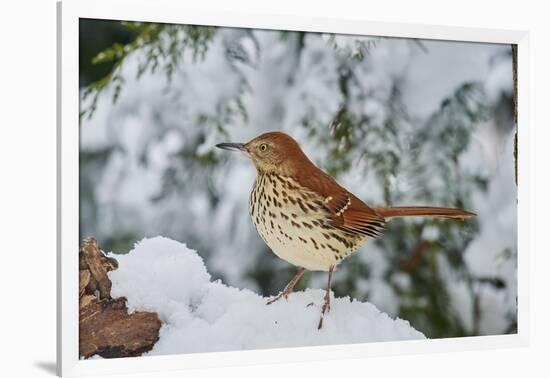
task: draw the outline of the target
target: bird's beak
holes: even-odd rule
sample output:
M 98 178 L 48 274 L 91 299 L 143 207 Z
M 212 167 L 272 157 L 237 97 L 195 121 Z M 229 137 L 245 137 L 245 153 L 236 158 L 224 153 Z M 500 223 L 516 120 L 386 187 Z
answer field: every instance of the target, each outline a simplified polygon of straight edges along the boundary
M 244 151 L 246 152 L 245 144 L 243 143 L 221 143 L 216 145 L 218 148 L 231 151 Z

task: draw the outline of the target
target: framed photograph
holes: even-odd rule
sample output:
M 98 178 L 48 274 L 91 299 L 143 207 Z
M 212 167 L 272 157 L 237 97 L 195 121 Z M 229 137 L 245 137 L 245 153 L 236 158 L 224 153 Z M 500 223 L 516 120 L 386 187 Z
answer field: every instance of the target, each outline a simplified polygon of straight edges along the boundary
M 527 32 L 311 18 L 188 9 L 173 1 L 112 1 L 108 3 L 65 1 L 58 3 L 58 200 L 58 374 L 68 376 L 173 370 L 193 368 L 506 347 L 526 345 L 528 332 L 527 229 L 528 37 Z

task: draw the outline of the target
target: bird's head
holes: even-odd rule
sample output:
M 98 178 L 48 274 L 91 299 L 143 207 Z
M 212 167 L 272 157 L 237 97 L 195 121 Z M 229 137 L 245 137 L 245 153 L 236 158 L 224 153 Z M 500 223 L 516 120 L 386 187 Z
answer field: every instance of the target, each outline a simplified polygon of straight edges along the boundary
M 275 173 L 287 175 L 292 175 L 297 168 L 297 163 L 304 162 L 310 163 L 295 140 L 287 134 L 280 132 L 268 132 L 258 136 L 246 143 L 222 143 L 215 145 L 219 148 L 232 151 L 242 151 L 251 159 L 259 173 Z

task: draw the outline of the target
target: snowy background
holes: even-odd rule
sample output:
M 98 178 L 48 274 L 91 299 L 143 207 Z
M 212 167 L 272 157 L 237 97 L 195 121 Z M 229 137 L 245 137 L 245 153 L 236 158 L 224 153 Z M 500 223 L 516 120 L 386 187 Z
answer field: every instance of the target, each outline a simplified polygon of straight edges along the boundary
M 208 274 L 228 285 L 268 296 L 278 293 L 294 273 L 294 268 L 275 257 L 259 238 L 249 218 L 247 204 L 256 171 L 246 158 L 214 149 L 216 142 L 246 141 L 266 130 L 283 130 L 295 137 L 313 160 L 364 201 L 374 206 L 397 205 L 431 205 L 463 207 L 479 215 L 465 222 L 418 219 L 392 220 L 382 239 L 367 242 L 359 252 L 345 261 L 335 275 L 334 294 L 370 302 L 392 317 L 401 317 L 429 338 L 509 333 L 516 331 L 516 265 L 517 243 L 516 187 L 514 183 L 511 46 L 503 45 L 254 30 L 108 22 L 127 34 L 111 34 L 111 44 L 97 49 L 95 63 L 109 65 L 108 74 L 91 79 L 81 59 L 82 98 L 81 103 L 80 238 L 95 236 L 104 250 L 127 254 L 141 238 L 161 235 L 181 242 L 199 253 L 207 268 L 196 284 L 216 288 L 216 283 L 206 284 Z M 81 50 L 97 48 L 97 33 L 107 30 L 105 21 L 82 21 L 91 33 L 80 33 Z M 325 288 L 325 274 L 309 273 L 298 288 Z M 246 291 L 223 298 L 260 297 Z M 136 262 L 135 250 L 123 257 Z M 150 302 L 136 300 L 136 305 L 153 306 Z M 147 255 L 141 256 L 152 264 L 156 260 Z M 167 318 L 179 310 L 163 312 Z M 289 345 L 283 339 L 273 345 Z M 300 294 L 292 300 L 305 301 Z M 158 298 L 171 298 L 168 292 Z

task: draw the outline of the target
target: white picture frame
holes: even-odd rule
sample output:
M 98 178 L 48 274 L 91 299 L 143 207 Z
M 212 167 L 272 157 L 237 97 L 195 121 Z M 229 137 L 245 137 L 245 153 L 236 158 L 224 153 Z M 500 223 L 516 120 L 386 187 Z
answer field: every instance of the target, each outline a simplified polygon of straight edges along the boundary
M 521 31 L 466 28 L 442 26 L 386 23 L 330 18 L 323 19 L 269 14 L 249 14 L 242 12 L 217 12 L 186 8 L 176 0 L 112 0 L 108 2 L 65 1 L 58 3 L 58 135 L 58 229 L 57 284 L 58 295 L 57 338 L 57 373 L 63 376 L 73 376 L 178 370 L 185 369 L 313 360 L 340 359 L 388 355 L 473 350 L 525 346 L 528 344 L 529 325 L 528 244 L 528 203 L 529 199 L 528 154 L 528 95 L 529 37 L 527 32 Z M 79 360 L 78 327 L 78 264 L 79 184 L 79 141 L 78 32 L 79 18 L 122 20 L 305 31 L 480 42 L 518 44 L 518 199 L 518 334 L 444 339 L 259 350 L 94 360 Z

